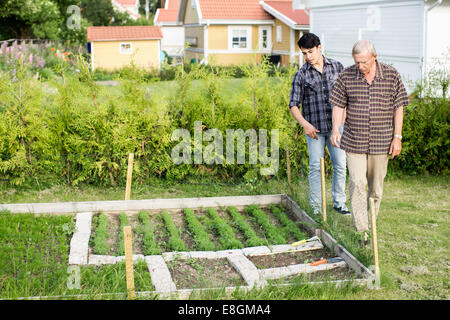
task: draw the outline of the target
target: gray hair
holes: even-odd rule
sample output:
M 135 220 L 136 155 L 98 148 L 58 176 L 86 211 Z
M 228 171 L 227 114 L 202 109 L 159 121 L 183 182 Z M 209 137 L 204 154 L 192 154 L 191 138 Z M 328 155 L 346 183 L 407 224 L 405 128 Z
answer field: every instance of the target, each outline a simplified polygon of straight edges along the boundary
M 376 56 L 376 51 L 374 46 L 372 42 L 369 40 L 362 39 L 362 40 L 357 41 L 354 45 L 352 51 L 352 55 L 359 54 L 366 51 L 374 56 L 375 54 Z

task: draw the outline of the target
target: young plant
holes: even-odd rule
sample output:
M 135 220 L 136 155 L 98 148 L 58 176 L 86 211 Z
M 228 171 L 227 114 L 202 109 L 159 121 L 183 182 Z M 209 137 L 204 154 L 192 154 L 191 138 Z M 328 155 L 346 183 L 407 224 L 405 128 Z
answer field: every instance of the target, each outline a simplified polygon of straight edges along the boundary
M 220 217 L 215 209 L 209 208 L 206 213 L 211 217 L 214 227 L 217 231 L 219 235 L 219 242 L 222 246 L 223 249 L 233 249 L 242 248 L 243 244 L 237 239 L 235 234 L 232 228 L 228 225 L 226 221 Z
M 253 216 L 258 224 L 262 227 L 265 233 L 269 240 L 273 244 L 281 244 L 286 243 L 286 239 L 284 237 L 274 225 L 270 221 L 268 216 L 256 205 L 251 205 L 244 209 L 245 211 Z
M 154 233 L 154 229 L 150 222 L 150 219 L 147 212 L 142 211 L 138 213 L 138 218 L 141 224 L 142 224 L 138 230 L 143 236 L 142 240 L 143 242 L 144 253 L 147 255 L 153 255 L 160 254 L 161 250 L 158 245 Z
M 168 245 L 171 250 L 176 251 L 183 251 L 187 250 L 186 246 L 182 239 L 181 240 L 179 231 L 173 222 L 170 216 L 167 212 L 163 212 L 161 215 L 166 227 L 169 234 L 169 238 Z
M 121 213 L 119 216 L 120 225 L 119 240 L 119 255 L 123 255 L 125 254 L 124 243 L 124 234 L 123 229 L 124 227 L 129 225 L 128 218 L 126 214 L 125 213 Z
M 233 221 L 244 234 L 246 238 L 246 246 L 251 247 L 264 245 L 265 241 L 257 236 L 256 232 L 255 232 L 251 226 L 245 219 L 238 211 L 236 207 L 230 206 L 232 207 L 228 207 L 227 211 L 231 216 L 233 220 Z
M 189 229 L 193 233 L 194 241 L 198 249 L 203 251 L 214 250 L 215 246 L 211 240 L 210 236 L 206 231 L 202 224 L 199 222 L 192 209 L 187 209 L 187 207 L 184 211 L 187 224 Z
M 274 215 L 277 217 L 284 227 L 284 229 L 286 233 L 286 238 L 289 233 L 295 237 L 298 240 L 306 239 L 307 235 L 299 229 L 299 228 L 293 221 L 289 219 L 286 213 L 282 211 L 282 206 L 278 207 L 273 204 L 272 203 L 269 207 Z
M 105 213 L 104 215 L 103 213 L 98 216 L 97 225 L 94 236 L 94 252 L 95 254 L 104 255 L 108 254 L 108 253 L 110 249 L 108 246 L 106 241 L 108 237 L 108 218 Z

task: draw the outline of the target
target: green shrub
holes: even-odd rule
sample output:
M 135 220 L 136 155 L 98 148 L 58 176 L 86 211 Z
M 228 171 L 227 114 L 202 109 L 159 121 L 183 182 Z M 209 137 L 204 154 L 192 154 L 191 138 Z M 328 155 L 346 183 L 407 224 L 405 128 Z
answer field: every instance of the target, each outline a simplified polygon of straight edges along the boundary
M 449 174 L 450 142 L 449 134 L 450 130 L 450 100 L 442 98 L 434 98 L 426 97 L 424 98 L 415 98 L 410 105 L 405 108 L 404 117 L 402 146 L 402 150 L 397 160 L 391 161 L 394 167 L 410 174 L 422 174 L 427 172 L 433 174 Z

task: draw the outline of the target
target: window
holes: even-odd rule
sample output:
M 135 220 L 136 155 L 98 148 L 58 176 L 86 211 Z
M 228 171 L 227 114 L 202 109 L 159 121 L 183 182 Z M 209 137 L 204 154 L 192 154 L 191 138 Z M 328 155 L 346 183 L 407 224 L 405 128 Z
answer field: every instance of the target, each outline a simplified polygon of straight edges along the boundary
M 260 26 L 259 29 L 259 44 L 260 50 L 270 50 L 272 45 L 271 44 L 271 27 L 264 26 Z
M 131 54 L 132 52 L 132 44 L 130 43 L 120 43 L 120 53 L 123 54 Z
M 229 49 L 236 50 L 240 50 L 251 49 L 251 27 L 230 27 L 229 30 Z
M 191 7 L 192 9 L 196 9 L 196 0 L 191 0 Z
M 276 29 L 276 32 L 277 42 L 282 42 L 282 26 L 280 25 L 278 25 Z
M 233 49 L 238 48 L 247 48 L 247 34 L 246 30 L 233 30 L 232 33 L 232 47 Z

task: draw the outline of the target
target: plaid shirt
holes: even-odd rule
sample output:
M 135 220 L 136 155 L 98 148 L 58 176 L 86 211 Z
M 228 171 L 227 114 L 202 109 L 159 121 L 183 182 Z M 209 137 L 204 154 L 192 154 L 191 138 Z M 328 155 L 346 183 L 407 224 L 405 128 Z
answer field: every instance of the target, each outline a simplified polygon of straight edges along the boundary
M 308 62 L 303 65 L 294 76 L 291 89 L 289 108 L 294 106 L 301 107 L 303 117 L 317 129 L 322 133 L 330 132 L 332 128 L 332 107 L 329 101 L 329 97 L 332 91 L 333 86 L 339 73 L 344 69 L 342 64 L 335 60 L 324 57 L 324 61 L 323 72 L 321 73 Z
M 346 117 L 343 134 L 340 147 L 347 152 L 363 154 L 388 154 L 393 137 L 393 116 L 394 112 L 397 108 L 410 104 L 406 91 L 399 74 L 393 67 L 377 62 L 376 73 L 374 80 L 370 86 L 358 68 L 354 65 L 347 68 L 341 73 L 336 81 L 330 100 L 333 105 L 338 107 L 347 109 Z

